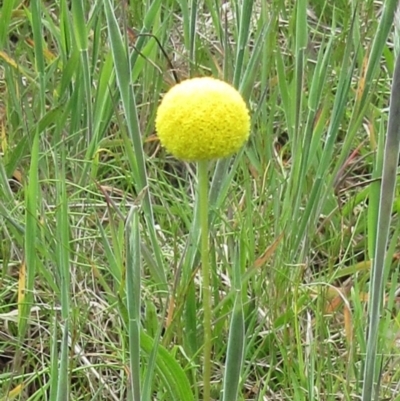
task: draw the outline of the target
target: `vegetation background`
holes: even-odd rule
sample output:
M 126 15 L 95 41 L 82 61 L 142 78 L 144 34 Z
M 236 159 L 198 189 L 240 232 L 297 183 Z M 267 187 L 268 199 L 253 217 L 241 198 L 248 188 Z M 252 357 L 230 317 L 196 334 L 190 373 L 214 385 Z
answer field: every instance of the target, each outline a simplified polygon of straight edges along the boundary
M 195 193 L 196 167 L 174 160 L 160 147 L 154 129 L 154 119 L 161 96 L 176 82 L 188 77 L 210 75 L 226 80 L 239 89 L 251 108 L 252 132 L 249 143 L 238 156 L 214 164 L 210 193 L 212 230 L 213 352 L 212 397 L 226 401 L 230 372 L 241 369 L 237 400 L 355 400 L 361 393 L 371 261 L 373 257 L 391 78 L 397 53 L 394 20 L 397 1 L 254 0 L 189 0 L 73 1 L 6 0 L 0 3 L 0 230 L 0 400 L 202 400 L 202 314 Z M 398 224 L 399 194 L 396 189 L 391 235 L 385 272 L 385 300 L 381 318 L 379 347 L 380 399 L 399 400 Z M 230 330 L 237 315 L 244 320 L 244 332 Z M 236 358 L 227 358 L 227 344 L 236 338 L 237 344 L 229 349 Z

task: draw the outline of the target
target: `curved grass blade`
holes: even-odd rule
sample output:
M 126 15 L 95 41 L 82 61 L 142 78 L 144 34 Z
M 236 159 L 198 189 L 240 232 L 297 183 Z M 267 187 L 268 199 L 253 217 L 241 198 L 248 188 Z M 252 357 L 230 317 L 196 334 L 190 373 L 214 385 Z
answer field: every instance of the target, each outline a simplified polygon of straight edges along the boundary
M 190 401 L 195 401 L 189 381 L 183 369 L 165 348 L 160 343 L 158 346 L 158 353 L 156 359 L 156 369 L 162 382 L 168 388 L 171 397 L 170 400 L 183 401 L 181 400 Z M 150 354 L 155 345 L 153 339 L 148 335 L 142 331 L 140 336 L 141 348 L 146 354 Z

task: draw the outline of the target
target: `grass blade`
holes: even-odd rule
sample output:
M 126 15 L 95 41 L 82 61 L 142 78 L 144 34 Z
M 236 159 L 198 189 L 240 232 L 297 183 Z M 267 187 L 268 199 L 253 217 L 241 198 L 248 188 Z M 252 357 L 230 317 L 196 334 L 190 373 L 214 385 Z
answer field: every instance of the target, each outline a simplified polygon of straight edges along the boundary
M 373 399 L 378 400 L 378 388 L 374 389 L 377 372 L 376 371 L 376 364 L 378 337 L 384 282 L 384 271 L 385 257 L 388 240 L 390 225 L 396 182 L 396 176 L 400 146 L 400 58 L 397 58 L 394 73 L 391 95 L 389 115 L 389 120 L 384 155 L 382 179 L 380 194 L 379 209 L 375 250 L 375 257 L 373 263 L 371 286 L 371 300 L 369 303 L 369 315 L 366 356 L 365 361 L 362 400 L 367 401 Z
M 133 401 L 141 401 L 140 372 L 140 329 L 141 307 L 141 263 L 140 242 L 139 221 L 138 210 L 132 208 L 127 218 L 127 227 L 126 232 L 127 238 L 126 261 L 126 282 L 127 300 L 129 323 L 129 356 L 130 362 L 131 382 Z

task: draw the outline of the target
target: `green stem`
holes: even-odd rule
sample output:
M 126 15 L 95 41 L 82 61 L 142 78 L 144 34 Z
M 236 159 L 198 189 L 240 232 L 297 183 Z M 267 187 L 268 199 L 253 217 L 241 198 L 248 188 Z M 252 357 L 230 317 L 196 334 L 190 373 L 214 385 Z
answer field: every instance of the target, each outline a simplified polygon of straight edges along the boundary
M 203 284 L 202 288 L 203 294 L 204 331 L 204 354 L 203 377 L 203 401 L 210 401 L 211 361 L 211 351 L 212 347 L 211 338 L 211 321 L 212 317 L 211 310 L 210 270 L 209 259 L 209 237 L 208 214 L 208 161 L 200 161 L 198 164 L 198 177 L 199 199 L 199 206 L 201 230 L 201 249 L 202 271 Z

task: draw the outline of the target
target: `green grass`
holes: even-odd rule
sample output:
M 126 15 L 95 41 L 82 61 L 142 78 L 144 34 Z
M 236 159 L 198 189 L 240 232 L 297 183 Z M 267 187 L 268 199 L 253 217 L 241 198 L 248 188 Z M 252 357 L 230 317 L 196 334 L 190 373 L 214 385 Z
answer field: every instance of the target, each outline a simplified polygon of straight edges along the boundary
M 202 287 L 199 250 L 200 229 L 196 194 L 196 167 L 173 159 L 158 143 L 153 124 L 159 101 L 176 79 L 212 74 L 238 87 L 251 108 L 252 132 L 248 144 L 237 156 L 214 163 L 210 190 L 212 333 L 211 395 L 216 400 L 350 400 L 361 398 L 366 350 L 374 356 L 374 344 L 367 346 L 368 298 L 373 292 L 374 304 L 380 309 L 379 270 L 371 275 L 377 235 L 380 185 L 384 162 L 389 100 L 395 65 L 393 18 L 397 1 L 362 1 L 252 1 L 168 0 L 120 2 L 70 1 L 46 2 L 3 1 L 0 14 L 0 400 L 202 400 L 203 328 Z M 399 376 L 398 243 L 400 192 L 395 188 L 391 223 L 381 221 L 389 231 L 388 249 L 382 272 L 384 304 L 376 327 L 378 356 L 369 379 L 380 377 L 379 399 L 400 399 Z M 237 389 L 236 399 L 225 399 L 224 392 Z M 244 343 L 243 364 L 240 370 L 240 345 Z M 159 47 L 155 38 L 162 44 L 168 59 Z M 371 399 L 364 388 L 364 401 Z

